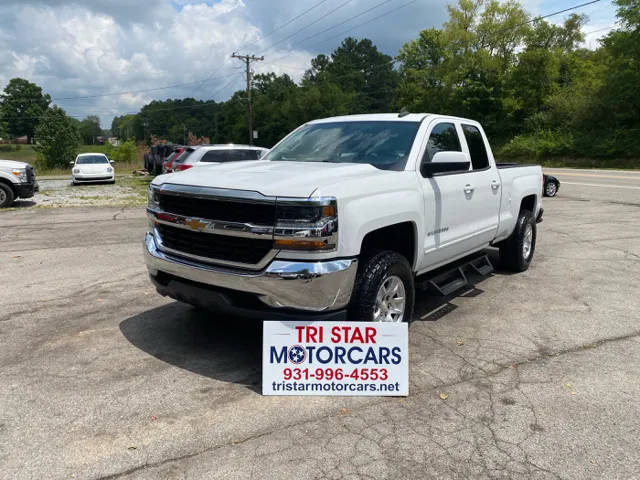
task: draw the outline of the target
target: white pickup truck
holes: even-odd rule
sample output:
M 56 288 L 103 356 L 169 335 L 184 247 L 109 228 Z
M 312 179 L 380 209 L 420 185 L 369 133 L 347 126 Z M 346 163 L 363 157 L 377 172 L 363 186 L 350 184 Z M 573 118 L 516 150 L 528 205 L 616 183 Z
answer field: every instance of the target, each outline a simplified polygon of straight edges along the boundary
M 39 191 L 39 187 L 35 175 L 35 171 L 33 167 L 27 163 L 0 159 L 0 208 L 11 206 L 15 199 L 22 198 L 29 198 Z
M 504 266 L 513 271 L 526 271 L 532 259 L 536 241 L 536 223 L 541 221 L 542 172 L 540 166 L 497 165 L 481 125 L 472 120 L 440 115 L 401 113 L 345 116 L 312 121 L 301 126 L 278 143 L 262 160 L 197 167 L 184 172 L 157 176 L 149 187 L 149 229 L 143 245 L 149 273 L 159 293 L 202 308 L 269 319 L 303 317 L 397 322 L 412 320 L 416 279 L 429 278 L 430 272 L 491 246 L 499 247 Z

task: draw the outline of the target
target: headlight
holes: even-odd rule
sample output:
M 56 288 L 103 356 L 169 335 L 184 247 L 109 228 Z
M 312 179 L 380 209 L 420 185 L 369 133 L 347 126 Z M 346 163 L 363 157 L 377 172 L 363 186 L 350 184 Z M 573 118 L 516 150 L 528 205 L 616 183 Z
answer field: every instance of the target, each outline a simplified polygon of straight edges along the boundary
M 80 169 L 78 168 L 74 168 L 73 171 L 73 173 L 80 173 Z
M 113 172 L 113 168 L 111 167 L 107 167 L 106 171 L 109 173 Z
M 17 177 L 20 182 L 27 182 L 27 180 L 26 169 L 14 169 L 13 171 L 12 169 L 12 174 Z
M 148 189 L 148 208 L 151 209 L 159 209 L 159 200 L 157 192 L 155 188 L 154 189 L 152 185 L 150 185 Z
M 326 251 L 335 250 L 337 245 L 338 225 L 337 203 L 335 198 L 323 198 L 310 200 L 276 200 L 276 219 L 274 236 L 276 248 L 291 250 L 319 250 Z

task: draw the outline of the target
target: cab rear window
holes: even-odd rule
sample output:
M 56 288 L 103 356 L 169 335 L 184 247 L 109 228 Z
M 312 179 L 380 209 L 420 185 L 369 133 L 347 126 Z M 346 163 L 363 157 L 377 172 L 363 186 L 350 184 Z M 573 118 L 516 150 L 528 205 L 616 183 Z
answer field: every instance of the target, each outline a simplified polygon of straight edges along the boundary
M 221 149 L 219 150 L 213 150 L 209 151 L 202 157 L 201 162 L 219 162 L 221 163 L 235 161 L 252 160 L 256 160 L 260 158 L 260 151 L 251 149 Z

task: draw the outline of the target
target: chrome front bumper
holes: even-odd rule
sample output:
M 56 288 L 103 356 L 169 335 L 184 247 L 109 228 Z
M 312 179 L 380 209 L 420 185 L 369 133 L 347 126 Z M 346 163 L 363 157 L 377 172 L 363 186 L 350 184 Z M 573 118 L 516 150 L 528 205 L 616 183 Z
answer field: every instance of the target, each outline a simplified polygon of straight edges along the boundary
M 345 259 L 313 262 L 274 260 L 263 270 L 258 272 L 249 272 L 201 263 L 165 253 L 159 249 L 154 237 L 151 233 L 147 233 L 144 242 L 145 259 L 150 275 L 157 276 L 158 272 L 163 272 L 185 279 L 217 287 L 255 294 L 258 299 L 268 307 L 279 309 L 285 308 L 301 310 L 308 312 L 323 312 L 345 308 L 349 302 L 354 284 L 357 270 L 357 259 Z

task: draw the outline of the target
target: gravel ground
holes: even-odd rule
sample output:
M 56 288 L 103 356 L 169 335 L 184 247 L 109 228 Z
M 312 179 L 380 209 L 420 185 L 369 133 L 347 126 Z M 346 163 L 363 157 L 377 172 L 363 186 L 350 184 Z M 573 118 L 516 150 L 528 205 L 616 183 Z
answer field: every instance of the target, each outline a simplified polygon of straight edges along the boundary
M 32 207 L 51 208 L 89 206 L 133 206 L 144 205 L 146 201 L 146 185 L 152 177 L 139 177 L 126 176 L 117 178 L 115 184 L 100 183 L 96 184 L 73 185 L 70 179 L 39 179 L 40 192 L 30 199 L 16 201 L 13 207 L 18 208 Z

